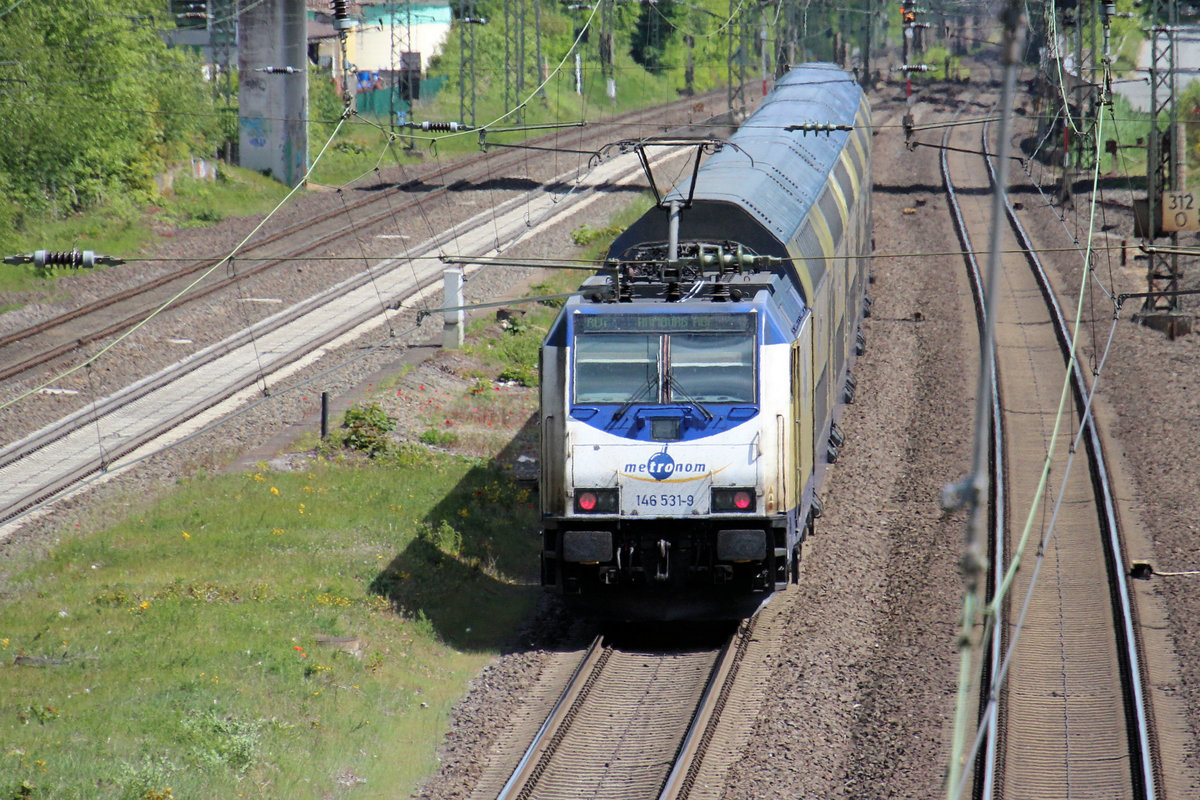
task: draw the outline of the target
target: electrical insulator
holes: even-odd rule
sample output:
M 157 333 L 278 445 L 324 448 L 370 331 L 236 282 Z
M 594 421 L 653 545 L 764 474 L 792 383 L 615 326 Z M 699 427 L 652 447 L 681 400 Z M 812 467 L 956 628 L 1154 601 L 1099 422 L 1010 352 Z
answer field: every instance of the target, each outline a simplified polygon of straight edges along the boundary
M 421 131 L 446 132 L 456 132 L 462 130 L 466 130 L 467 126 L 462 125 L 458 122 L 440 122 L 424 121 L 419 124 Z M 413 127 L 419 127 L 414 124 Z
M 177 27 L 184 29 L 206 28 L 208 17 L 208 3 L 202 0 L 172 0 L 170 7 L 175 18 Z
M 122 259 L 103 255 L 98 255 L 90 250 L 53 251 L 45 250 L 37 250 L 33 254 L 8 256 L 4 259 L 5 263 L 13 265 L 31 263 L 41 270 L 47 267 L 65 267 L 74 269 L 93 268 L 98 264 L 103 265 L 113 265 L 125 263 Z
M 350 19 L 348 9 L 348 0 L 331 0 L 331 7 L 333 12 L 334 20 L 333 26 L 335 30 L 342 31 L 354 27 L 354 21 Z
M 808 132 L 821 133 L 831 133 L 835 131 L 852 131 L 854 126 L 850 125 L 831 123 L 810 122 L 801 124 L 785 126 L 784 130 L 790 132 L 801 132 L 806 136 Z
M 39 269 L 48 266 L 60 266 L 78 269 L 95 267 L 95 253 L 89 250 L 81 251 L 77 250 L 67 251 L 59 251 L 37 250 L 34 254 L 34 263 Z

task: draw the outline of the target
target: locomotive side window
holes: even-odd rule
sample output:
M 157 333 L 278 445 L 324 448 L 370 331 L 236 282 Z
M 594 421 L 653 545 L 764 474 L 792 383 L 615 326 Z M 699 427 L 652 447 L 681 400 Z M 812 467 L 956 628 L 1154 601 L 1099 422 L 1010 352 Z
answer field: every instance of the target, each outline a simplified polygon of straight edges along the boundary
M 604 333 L 578 336 L 575 345 L 576 368 L 575 375 L 575 395 L 577 403 L 620 403 L 632 401 L 659 403 L 659 359 L 660 337 L 656 335 Z
M 674 386 L 699 402 L 732 403 L 753 403 L 755 398 L 754 369 L 754 340 L 752 335 L 672 334 L 669 338 L 669 367 Z

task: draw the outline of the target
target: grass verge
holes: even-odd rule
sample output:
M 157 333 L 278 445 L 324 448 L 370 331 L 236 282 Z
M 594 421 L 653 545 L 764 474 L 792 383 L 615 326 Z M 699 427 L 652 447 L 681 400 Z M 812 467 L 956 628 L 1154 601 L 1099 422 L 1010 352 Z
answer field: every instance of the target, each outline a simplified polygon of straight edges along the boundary
M 41 562 L 9 576 L 0 610 L 0 797 L 336 797 L 357 785 L 403 797 L 434 767 L 433 754 L 464 683 L 491 658 L 537 599 L 530 572 L 536 562 L 535 514 L 530 493 L 486 461 L 405 449 L 354 467 L 318 460 L 305 471 L 189 479 L 167 502 L 143 508 L 109 528 L 102 513 L 84 521 Z

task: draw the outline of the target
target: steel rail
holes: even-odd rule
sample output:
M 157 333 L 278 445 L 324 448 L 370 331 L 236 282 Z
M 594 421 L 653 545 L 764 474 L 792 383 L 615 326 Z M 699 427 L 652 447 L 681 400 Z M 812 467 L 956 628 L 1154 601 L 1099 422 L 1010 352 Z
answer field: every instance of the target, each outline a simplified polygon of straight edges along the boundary
M 363 271 L 328 288 L 219 342 L 214 343 L 92 405 L 80 408 L 39 432 L 0 449 L 0 467 L 10 464 L 87 425 L 115 409 L 158 389 L 208 363 L 225 352 L 280 328 L 315 310 L 332 299 L 368 284 L 377 276 L 371 271 Z M 427 256 L 456 236 L 456 230 L 452 229 L 438 234 L 414 250 L 409 257 L 413 259 Z M 418 292 L 437 282 L 438 276 L 432 276 L 412 287 L 412 292 Z M 498 214 L 522 200 L 518 198 L 496 208 Z M 360 321 L 378 312 L 373 308 L 363 314 Z
M 989 470 L 992 552 L 989 579 L 989 603 L 994 599 L 1004 567 L 1004 531 L 1006 523 L 1007 495 L 1003 466 L 1005 462 L 1001 389 L 998 376 L 996 355 L 992 352 L 988 366 L 992 394 L 990 412 L 991 426 Z M 978 329 L 982 333 L 986 324 L 986 305 L 984 301 L 984 281 L 949 171 L 947 148 L 942 147 L 939 158 L 942 176 L 955 224 L 956 233 L 966 257 Z M 981 797 L 990 797 L 996 762 L 996 716 L 992 714 L 985 717 L 987 731 L 985 745 L 976 762 L 975 795 Z M 997 607 L 994 612 L 986 660 L 987 666 L 981 677 L 981 687 L 988 689 L 980 694 L 980 715 L 984 715 L 991 690 L 991 677 L 999 674 L 1001 655 L 1004 649 L 1001 609 Z M 948 126 L 943 135 L 944 146 L 952 131 Z M 954 116 L 962 112 L 961 105 Z
M 14 479 L 0 505 L 0 525 L 16 519 L 55 497 L 70 486 L 95 473 L 105 471 L 117 459 L 171 429 L 175 425 L 264 378 L 264 372 L 273 372 L 373 318 L 381 311 L 378 303 L 364 303 L 330 319 L 323 311 L 332 300 L 366 290 L 372 280 L 377 281 L 405 262 L 399 258 L 382 262 L 387 269 L 366 271 L 276 314 L 163 370 L 68 416 L 0 450 L 0 470 L 11 469 L 28 456 L 48 463 L 33 464 L 22 482 Z M 304 324 L 319 313 L 323 322 L 301 336 L 305 341 L 274 355 L 271 364 L 225 384 L 194 398 L 181 413 L 176 414 L 174 398 L 159 419 L 147 417 L 134 435 L 124 436 L 110 446 L 95 441 L 85 456 L 76 439 L 75 454 L 68 460 L 47 449 L 61 441 L 69 450 L 72 438 L 83 436 L 83 429 L 97 424 L 107 416 L 120 416 L 131 403 L 148 402 L 154 391 L 170 392 L 175 382 L 191 380 L 190 373 L 219 366 L 227 355 L 269 336 L 279 337 Z M 413 249 L 409 259 L 431 259 L 444 242 L 471 235 L 472 227 L 456 226 Z M 423 279 L 398 281 L 395 293 L 401 301 L 438 281 L 441 272 L 429 271 Z M 525 207 L 526 198 L 517 196 L 496 207 L 492 217 L 512 217 Z M 605 168 L 614 174 L 608 180 L 624 181 L 637 174 L 637 166 L 616 164 Z M 587 197 L 577 194 L 574 201 L 553 206 L 555 215 L 562 214 Z
M 570 723 L 579 710 L 611 654 L 612 650 L 604 645 L 602 636 L 597 636 L 590 646 L 509 779 L 499 793 L 496 800 L 516 800 L 527 797 L 546 767 L 555 749 L 560 742 Z
M 31 455 L 178 380 L 254 339 L 283 328 L 315 310 L 331 299 L 361 286 L 370 280 L 356 276 L 223 341 L 214 344 L 100 401 L 94 406 L 83 407 L 30 436 L 0 450 L 0 469 Z M 23 496 L 0 508 L 0 525 L 8 521 L 93 474 L 106 471 L 113 462 L 169 431 L 183 422 L 205 411 L 263 379 L 263 374 L 254 374 L 230 384 L 196 404 L 162 421 L 116 447 L 99 453 L 93 458 L 33 489 Z M 353 329 L 379 312 L 372 308 L 328 332 L 313 347 L 319 347 Z M 274 371 L 302 358 L 308 351 L 297 351 L 271 366 Z M 437 282 L 438 276 L 433 276 L 413 289 L 419 291 Z
M 658 795 L 659 800 L 685 800 L 697 776 L 705 753 L 713 737 L 722 712 L 732 693 L 738 667 L 750 643 L 753 620 L 743 622 L 724 644 L 706 680 L 704 689 L 686 732 L 679 741 L 672 767 Z M 533 794 L 575 720 L 588 700 L 589 695 L 614 650 L 598 636 L 586 653 L 499 794 L 496 800 L 524 800 Z
M 757 616 L 741 623 L 738 630 L 726 645 L 701 698 L 697 711 L 676 755 L 674 764 L 659 795 L 659 800 L 686 800 L 698 776 L 702 761 L 710 745 L 723 711 L 731 695 L 737 675 L 737 669 L 745 655 Z
M 1121 624 L 1117 627 L 1122 646 L 1118 654 L 1120 668 L 1127 692 L 1126 709 L 1134 717 L 1130 722 L 1130 750 L 1138 769 L 1131 769 L 1137 800 L 1156 800 L 1157 769 L 1146 699 L 1142 683 L 1144 675 L 1138 650 L 1139 639 L 1135 627 L 1134 610 L 1124 565 L 1126 561 L 1109 472 L 1105 461 L 1103 445 L 1091 411 L 1089 390 L 1078 360 L 1072 361 L 1071 386 L 1076 408 L 1084 428 L 1084 441 L 1092 467 L 1091 479 L 1101 512 L 1100 521 L 1107 538 L 1106 560 L 1114 583 L 1111 593 Z M 1006 216 L 1020 242 L 1054 321 L 1054 330 L 1066 360 L 1070 358 L 1071 339 L 1070 330 L 1048 276 L 1030 238 L 1011 203 L 1006 197 Z M 995 175 L 991 161 L 985 158 L 991 182 L 995 187 Z M 985 143 L 988 132 L 986 125 L 983 131 Z
M 1122 646 L 1118 655 L 1126 696 L 1127 713 L 1131 714 L 1129 747 L 1138 769 L 1131 770 L 1137 800 L 1155 800 L 1156 769 L 1143 690 L 1132 604 L 1123 565 L 1125 563 L 1111 485 L 1103 454 L 1103 446 L 1091 415 L 1087 388 L 1077 359 L 1073 364 L 1071 383 L 1072 393 L 1085 430 L 1085 445 L 1092 463 L 1091 480 L 1101 514 L 1101 524 L 1107 536 L 1106 560 L 1115 585 L 1111 593 L 1121 624 L 1118 628 Z M 1006 197 L 1006 217 L 1018 238 L 1047 305 L 1053 315 L 1055 335 L 1066 359 L 1070 356 L 1070 332 L 1048 277 L 1029 237 Z M 994 787 L 995 728 L 989 734 L 983 774 L 976 777 L 976 797 L 991 798 Z M 944 151 L 941 159 L 943 176 L 961 241 L 968 235 L 959 210 Z M 977 266 L 964 239 L 964 247 L 970 257 L 972 285 L 978 315 L 982 314 L 979 295 Z M 1000 626 L 997 621 L 993 631 L 992 652 L 993 675 L 1001 641 Z M 990 180 L 994 188 L 996 181 L 993 164 L 985 157 Z M 998 542 L 995 549 L 998 566 L 1003 550 L 1002 544 Z M 984 126 L 982 150 L 986 150 L 988 128 Z M 995 442 L 995 455 L 1001 454 L 999 442 Z M 993 713 L 988 719 L 993 725 L 996 717 Z M 994 413 L 998 413 L 998 403 L 994 403 Z M 1003 475 L 1003 470 L 995 470 L 997 476 Z
M 1149 717 L 1141 679 L 1142 673 L 1131 597 L 1123 565 L 1125 561 L 1111 484 L 1104 456 L 1103 445 L 1090 412 L 1088 389 L 1077 359 L 1073 364 L 1071 379 L 1072 396 L 1084 426 L 1084 441 L 1092 466 L 1090 477 L 1097 500 L 1102 528 L 1107 538 L 1106 560 L 1114 583 L 1111 594 L 1120 622 L 1118 629 L 1121 646 L 1118 655 L 1126 696 L 1126 709 L 1130 716 L 1129 743 L 1133 762 L 1138 768 L 1131 770 L 1137 800 L 1154 800 L 1158 766 L 1153 748 Z M 1020 242 L 1054 322 L 1055 335 L 1067 360 L 1070 354 L 1070 332 L 1060 305 L 1033 244 L 1007 197 L 1005 215 Z M 993 482 L 998 491 L 993 500 L 993 511 L 997 514 L 994 531 L 1002 531 L 1006 503 L 1003 491 L 1003 434 L 999 385 L 994 358 L 990 370 L 993 383 Z M 984 317 L 981 279 L 950 175 L 945 149 L 940 158 L 943 178 L 959 238 L 967 254 L 970 278 L 978 323 L 982 326 Z M 987 799 L 993 796 L 996 760 L 996 714 L 987 716 L 988 731 L 985 749 L 980 755 L 982 772 L 976 775 L 974 796 Z M 990 675 L 998 675 L 1000 655 L 1003 651 L 1003 634 L 997 607 L 990 644 Z M 992 587 L 1003 570 L 1003 537 L 997 533 L 994 545 Z M 993 163 L 984 157 L 993 188 L 996 182 Z M 982 149 L 986 151 L 988 130 L 985 125 Z

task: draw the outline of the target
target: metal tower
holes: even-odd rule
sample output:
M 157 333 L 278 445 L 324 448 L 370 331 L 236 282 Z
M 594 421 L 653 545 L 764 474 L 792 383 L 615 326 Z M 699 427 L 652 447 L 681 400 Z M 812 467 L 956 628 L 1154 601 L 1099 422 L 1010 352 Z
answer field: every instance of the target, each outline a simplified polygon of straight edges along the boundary
M 732 123 L 739 123 L 745 119 L 747 108 L 745 92 L 749 77 L 749 63 L 754 50 L 755 32 L 754 21 L 749 10 L 756 6 L 748 6 L 738 0 L 730 0 L 729 7 L 730 21 L 728 43 L 728 108 Z
M 235 109 L 233 85 L 233 50 L 237 43 L 238 0 L 209 0 L 210 26 L 210 41 L 212 53 L 213 74 L 211 83 L 215 102 L 230 113 L 236 113 Z M 223 145 L 223 157 L 227 163 L 233 163 L 235 156 L 233 150 L 238 137 L 235 127 L 232 137 L 226 139 Z
M 1178 111 L 1174 101 L 1176 54 L 1175 36 L 1179 22 L 1177 0 L 1151 0 L 1150 16 L 1152 60 L 1150 74 L 1152 125 L 1147 148 L 1147 224 L 1144 229 L 1144 242 L 1151 246 L 1161 230 L 1163 192 L 1182 190 L 1181 157 L 1181 144 L 1178 134 Z M 1181 309 L 1178 295 L 1171 294 L 1179 289 L 1180 272 L 1178 252 L 1165 254 L 1152 251 L 1149 257 L 1147 297 L 1139 314 L 1141 321 L 1153 324 L 1155 315 L 1178 313 Z M 1178 245 L 1178 234 L 1172 230 L 1168 250 L 1175 251 Z M 1166 133 L 1159 130 L 1159 119 L 1165 114 L 1170 121 Z
M 405 115 L 405 123 L 411 121 L 412 102 L 417 92 L 414 79 L 419 80 L 421 64 L 419 53 L 414 53 L 412 32 L 413 18 L 411 2 L 404 2 L 402 11 L 399 3 L 393 3 L 389 6 L 390 22 L 390 40 L 391 46 L 389 66 L 392 74 L 389 83 L 389 101 L 390 127 L 394 130 L 400 122 L 399 115 L 403 108 Z
M 460 54 L 459 87 L 460 113 L 458 119 L 474 127 L 476 122 L 476 66 L 475 25 L 481 22 L 477 15 L 476 0 L 459 0 L 457 5 Z
M 599 38 L 599 57 L 601 68 L 601 72 L 606 94 L 613 103 L 616 99 L 616 85 L 614 69 L 615 43 L 613 0 L 600 0 L 601 34 Z
M 523 120 L 523 111 L 518 107 L 524 98 L 525 80 L 525 0 L 504 0 L 505 26 L 505 84 L 504 105 L 506 110 L 516 110 L 511 118 L 513 123 L 519 125 Z

